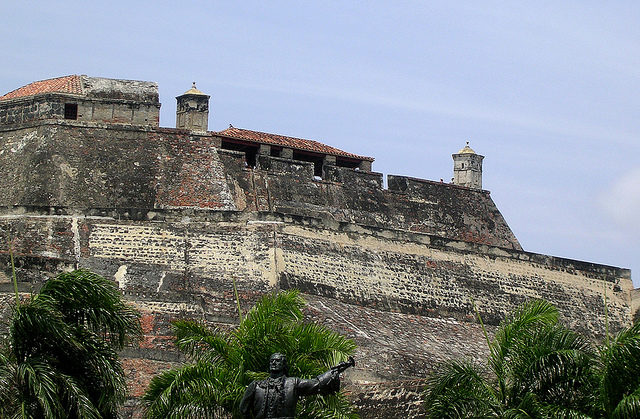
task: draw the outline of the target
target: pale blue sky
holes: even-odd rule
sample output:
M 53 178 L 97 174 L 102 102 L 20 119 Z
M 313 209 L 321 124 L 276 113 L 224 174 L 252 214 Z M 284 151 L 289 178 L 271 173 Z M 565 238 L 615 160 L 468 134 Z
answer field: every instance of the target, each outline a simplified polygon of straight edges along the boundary
M 468 140 L 477 152 L 484 155 L 484 183 L 525 250 L 630 268 L 636 285 L 640 286 L 640 81 L 640 1 L 538 1 L 252 2 L 185 1 L 121 2 L 22 2 L 0 1 L 0 37 L 3 41 L 0 87 L 2 94 L 35 80 L 71 74 L 158 81 L 162 100 L 161 126 L 175 125 L 175 98 L 197 81 L 198 88 L 212 96 L 210 130 L 233 126 L 315 139 L 351 152 L 375 157 L 374 170 L 435 180 L 452 178 L 452 155 Z

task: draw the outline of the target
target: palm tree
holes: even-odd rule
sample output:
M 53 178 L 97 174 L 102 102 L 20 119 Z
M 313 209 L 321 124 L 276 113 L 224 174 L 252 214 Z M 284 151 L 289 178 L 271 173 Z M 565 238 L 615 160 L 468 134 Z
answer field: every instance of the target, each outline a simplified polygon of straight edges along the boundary
M 600 351 L 600 356 L 595 367 L 599 382 L 599 411 L 600 417 L 613 418 L 640 418 L 640 322 L 636 322 L 634 325 L 621 331 L 610 341 L 605 342 Z
M 140 334 L 139 313 L 124 303 L 117 287 L 113 282 L 86 270 L 77 270 L 69 273 L 63 273 L 45 283 L 39 292 L 24 302 L 17 302 L 9 322 L 9 332 L 0 351 L 0 418 L 116 418 L 118 408 L 125 401 L 126 387 L 124 373 L 118 358 L 118 352 L 132 339 Z
M 592 364 L 598 355 L 587 339 L 558 325 L 558 311 L 550 304 L 543 301 L 533 301 L 522 306 L 502 323 L 493 340 L 489 342 L 489 352 L 488 368 L 482 369 L 468 362 L 452 360 L 432 376 L 428 382 L 426 394 L 427 417 L 432 418 L 487 418 L 491 417 L 522 418 L 526 417 L 547 418 L 569 417 L 573 418 L 590 417 L 597 411 L 597 376 Z
M 154 377 L 144 397 L 148 418 L 225 417 L 238 416 L 239 404 L 247 385 L 253 380 L 266 378 L 269 357 L 276 352 L 281 352 L 287 357 L 290 375 L 311 377 L 326 371 L 330 366 L 346 359 L 355 349 L 355 343 L 320 325 L 302 322 L 302 309 L 305 303 L 297 291 L 291 290 L 264 296 L 232 332 L 211 329 L 200 323 L 184 320 L 175 322 L 176 344 L 193 362 Z M 329 396 L 312 396 L 299 403 L 297 415 L 302 418 L 357 418 L 344 395 L 340 394 Z

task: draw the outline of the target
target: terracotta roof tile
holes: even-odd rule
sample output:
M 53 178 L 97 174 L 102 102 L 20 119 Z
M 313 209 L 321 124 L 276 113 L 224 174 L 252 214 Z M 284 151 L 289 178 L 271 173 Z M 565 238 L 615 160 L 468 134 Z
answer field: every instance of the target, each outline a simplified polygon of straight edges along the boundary
M 67 76 L 38 81 L 34 82 L 10 92 L 0 97 L 0 101 L 46 93 L 59 92 L 64 93 L 79 94 L 83 93 L 81 76 L 76 75 Z
M 322 154 L 326 154 L 351 158 L 361 160 L 374 161 L 372 157 L 361 156 L 347 152 L 313 140 L 304 139 L 250 130 L 242 129 L 230 126 L 229 128 L 219 132 L 216 134 L 238 139 L 265 144 L 274 145 L 295 149 L 313 152 Z

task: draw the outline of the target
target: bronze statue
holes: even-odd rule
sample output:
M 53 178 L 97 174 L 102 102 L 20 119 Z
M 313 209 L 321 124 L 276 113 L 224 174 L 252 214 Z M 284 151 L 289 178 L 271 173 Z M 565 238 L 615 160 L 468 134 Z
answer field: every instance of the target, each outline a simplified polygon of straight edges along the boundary
M 241 412 L 244 419 L 293 419 L 295 415 L 296 405 L 299 397 L 314 394 L 329 394 L 337 392 L 340 386 L 340 373 L 355 364 L 354 358 L 350 357 L 349 361 L 341 363 L 333 367 L 328 371 L 312 379 L 305 379 L 287 376 L 287 371 L 286 357 L 279 353 L 274 353 L 270 358 L 269 365 L 270 377 L 260 381 L 254 381 L 247 387 L 240 405 Z

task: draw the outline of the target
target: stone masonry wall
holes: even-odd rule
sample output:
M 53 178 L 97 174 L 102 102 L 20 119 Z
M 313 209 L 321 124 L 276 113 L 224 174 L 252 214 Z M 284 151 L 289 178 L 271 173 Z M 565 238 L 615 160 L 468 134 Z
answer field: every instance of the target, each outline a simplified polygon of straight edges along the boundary
M 0 229 L 6 238 L 6 231 L 12 231 L 14 251 L 21 257 L 36 257 L 69 260 L 116 278 L 124 290 L 139 293 L 168 289 L 173 292 L 207 293 L 210 281 L 228 283 L 235 277 L 246 289 L 259 294 L 275 287 L 298 288 L 307 293 L 382 310 L 473 321 L 474 314 L 472 306 L 474 301 L 488 324 L 496 324 L 508 312 L 527 299 L 542 298 L 556 304 L 568 324 L 593 336 L 600 336 L 604 330 L 604 295 L 608 298 L 609 320 L 612 328 L 618 328 L 631 321 L 631 285 L 629 271 L 523 252 L 494 248 L 418 234 L 344 225 L 327 224 L 320 220 L 267 215 L 240 215 L 235 212 L 218 213 L 213 216 L 158 210 L 153 221 L 118 220 L 102 216 L 63 216 L 8 212 L 0 217 Z M 5 243 L 0 250 L 8 251 Z
M 501 316 L 527 298 L 545 298 L 558 306 L 565 322 L 596 337 L 602 334 L 604 314 L 603 297 L 606 289 L 612 330 L 628 323 L 630 314 L 628 271 L 457 241 L 446 240 L 422 234 L 335 224 L 312 218 L 226 212 L 191 212 L 187 216 L 184 210 L 158 210 L 152 221 L 133 220 L 122 215 L 120 221 L 112 216 L 39 214 L 13 210 L 0 214 L 0 234 L 10 231 L 22 290 L 36 289 L 45 276 L 75 266 L 86 267 L 118 282 L 123 292 L 143 313 L 144 338 L 138 347 L 123 353 L 133 396 L 140 396 L 152 376 L 183 361 L 172 345 L 171 320 L 186 317 L 200 319 L 225 329 L 238 322 L 232 283 L 235 278 L 243 311 L 249 309 L 261 295 L 273 289 L 295 287 L 302 289 L 308 302 L 306 316 L 356 340 L 358 367 L 347 374 L 347 391 L 366 417 L 421 417 L 420 392 L 422 380 L 445 359 L 464 357 L 482 363 L 487 350 L 482 330 L 475 321 L 470 301 L 475 300 L 491 334 Z M 9 302 L 12 294 L 6 241 L 0 245 L 3 273 L 0 279 L 0 294 Z
M 116 281 L 126 297 L 141 310 L 144 336 L 139 345 L 123 352 L 132 396 L 140 396 L 152 376 L 184 360 L 172 345 L 171 320 L 184 317 L 200 319 L 225 330 L 238 323 L 233 285 L 236 281 L 241 308 L 246 311 L 266 292 L 293 287 L 302 290 L 308 302 L 306 316 L 356 340 L 358 367 L 347 373 L 348 392 L 365 417 L 421 418 L 420 393 L 423 379 L 445 359 L 465 357 L 481 363 L 487 352 L 486 339 L 474 316 L 475 303 L 491 335 L 502 316 L 527 299 L 544 298 L 558 306 L 565 323 L 597 339 L 604 333 L 605 294 L 611 330 L 629 323 L 638 306 L 628 270 L 524 252 L 487 193 L 442 183 L 390 175 L 388 189 L 382 189 L 382 175 L 325 165 L 322 180 L 313 179 L 313 164 L 259 155 L 256 169 L 246 167 L 242 153 L 220 149 L 221 139 L 212 134 L 197 135 L 181 130 L 59 121 L 0 128 L 0 287 L 0 318 L 7 319 L 12 298 L 9 237 L 22 293 L 25 297 L 51 275 L 76 267 L 85 267 Z M 129 413 L 138 414 L 132 400 Z
M 160 104 L 156 102 L 143 103 L 130 100 L 102 98 L 92 98 L 76 95 L 50 93 L 13 99 L 0 102 L 0 125 L 19 124 L 27 124 L 31 122 L 50 120 L 65 120 L 65 104 L 77 104 L 77 120 L 99 122 L 155 126 L 159 126 L 159 114 Z
M 487 191 L 477 191 L 452 185 L 397 176 L 389 176 L 389 190 L 382 189 L 382 175 L 332 166 L 325 167 L 325 180 L 314 180 L 311 164 L 261 155 L 256 170 L 245 167 L 243 154 L 220 149 L 221 139 L 213 135 L 194 135 L 181 130 L 62 121 L 48 121 L 31 127 L 0 129 L 0 172 L 7 174 L 0 179 L 0 205 L 85 208 L 128 208 L 144 217 L 146 212 L 161 208 L 191 208 L 244 211 L 263 211 L 326 219 L 331 222 L 346 223 L 419 232 L 454 239 L 520 250 L 520 245 L 495 206 Z
M 153 126 L 158 127 L 159 123 L 159 111 L 160 107 L 157 83 L 141 81 L 111 79 L 81 76 L 81 93 L 76 94 L 52 92 L 20 97 L 12 99 L 0 101 L 0 125 L 6 125 L 23 124 L 31 122 L 65 118 L 65 104 L 77 104 L 77 121 L 89 121 Z
M 260 155 L 258 167 L 265 170 L 255 171 L 255 192 L 258 197 L 258 209 L 282 213 L 310 216 L 340 222 L 418 232 L 472 242 L 521 250 L 520 245 L 491 199 L 489 192 L 459 187 L 453 185 L 399 176 L 389 175 L 389 190 L 382 189 L 382 174 L 361 172 L 350 169 L 331 166 L 325 168 L 325 181 L 310 181 L 313 171 L 311 164 L 294 166 L 297 170 L 283 168 L 281 164 L 274 165 L 274 158 Z

